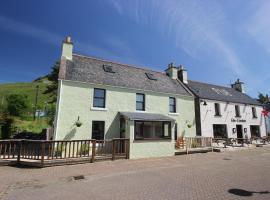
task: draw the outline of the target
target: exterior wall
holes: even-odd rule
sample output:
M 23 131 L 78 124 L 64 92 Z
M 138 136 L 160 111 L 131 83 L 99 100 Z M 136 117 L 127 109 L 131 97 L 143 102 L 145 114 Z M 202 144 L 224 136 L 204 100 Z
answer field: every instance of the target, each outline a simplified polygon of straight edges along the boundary
M 175 143 L 174 140 L 156 140 L 152 141 L 134 140 L 134 121 L 129 121 L 127 127 L 128 133 L 130 137 L 130 158 L 133 159 L 151 157 L 152 157 L 173 156 L 175 152 L 175 148 L 174 147 Z
M 260 129 L 261 137 L 265 136 L 266 134 L 265 120 L 261 113 L 261 111 L 264 109 L 260 106 L 246 105 L 242 104 L 230 103 L 216 101 L 208 100 L 204 100 L 207 102 L 207 106 L 203 106 L 201 102 L 200 107 L 200 112 L 201 124 L 202 136 L 213 137 L 213 124 L 227 124 L 227 132 L 229 138 L 237 138 L 237 132 L 233 133 L 233 128 L 236 128 L 236 125 L 242 125 L 244 138 L 246 135 L 249 139 L 251 136 L 250 129 L 250 125 L 259 125 Z M 220 103 L 220 110 L 222 116 L 215 116 L 215 112 L 214 103 Z M 235 118 L 235 105 L 239 105 L 240 109 L 241 118 Z M 256 107 L 257 115 L 258 118 L 253 118 L 252 113 L 252 107 Z M 237 122 L 237 119 L 246 120 L 246 122 Z M 244 128 L 247 128 L 247 133 L 244 133 Z M 232 122 L 232 118 L 236 120 L 236 122 Z
M 270 135 L 270 117 L 268 117 L 267 124 L 267 133 L 269 137 Z
M 193 97 L 180 96 L 132 90 L 123 88 L 100 85 L 95 86 L 90 84 L 68 81 L 59 81 L 62 82 L 61 89 L 58 94 L 60 94 L 57 116 L 57 124 L 55 136 L 55 139 L 59 140 L 82 139 L 91 139 L 92 123 L 93 120 L 101 121 L 105 121 L 105 139 L 120 137 L 120 131 L 119 112 L 136 112 L 136 92 L 145 93 L 145 112 L 163 114 L 175 119 L 178 126 L 178 135 L 192 136 L 196 135 L 194 103 Z M 126 133 L 126 137 L 131 138 L 131 158 L 155 156 L 166 156 L 174 154 L 174 124 L 172 124 L 172 140 L 164 141 L 139 142 L 134 140 L 134 122 L 129 121 L 127 124 L 129 128 Z M 101 88 L 106 89 L 106 109 L 101 109 L 93 108 L 93 96 L 94 88 Z M 169 96 L 176 97 L 177 109 L 177 113 L 169 114 Z M 75 123 L 79 115 L 82 125 L 81 127 L 76 127 Z M 190 123 L 191 128 L 187 128 Z

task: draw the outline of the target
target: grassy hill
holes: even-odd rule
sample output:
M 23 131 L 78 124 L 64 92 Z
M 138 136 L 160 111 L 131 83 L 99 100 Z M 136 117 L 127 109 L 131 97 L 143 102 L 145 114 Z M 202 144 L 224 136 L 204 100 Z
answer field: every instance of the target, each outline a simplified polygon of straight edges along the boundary
M 38 99 L 38 100 L 37 104 L 39 108 L 43 109 L 47 101 L 48 102 L 52 99 L 49 97 L 50 96 L 42 93 L 45 91 L 47 85 L 51 83 L 45 79 L 41 79 L 33 82 L 27 83 L 16 83 L 4 84 L 0 84 L 0 106 L 4 106 L 6 103 L 6 97 L 10 94 L 24 94 L 28 95 L 31 105 L 33 105 L 34 107 L 35 102 L 36 88 L 37 84 L 39 86 Z M 29 112 L 31 111 L 33 110 L 29 110 Z
M 46 76 L 45 78 L 40 78 L 32 82 L 26 83 L 18 83 L 0 84 L 0 108 L 5 107 L 6 103 L 6 97 L 10 94 L 24 94 L 28 96 L 31 106 L 24 117 L 14 117 L 14 122 L 13 127 L 16 127 L 17 130 L 22 131 L 27 131 L 35 133 L 39 133 L 45 128 L 49 127 L 48 120 L 48 118 L 42 118 L 38 119 L 35 121 L 33 121 L 32 114 L 34 109 L 36 92 L 36 88 L 37 84 L 39 86 L 38 95 L 37 108 L 43 110 L 44 110 L 47 103 L 48 102 L 50 102 L 51 98 L 48 94 L 43 94 L 46 89 L 46 86 L 51 83 L 47 80 Z

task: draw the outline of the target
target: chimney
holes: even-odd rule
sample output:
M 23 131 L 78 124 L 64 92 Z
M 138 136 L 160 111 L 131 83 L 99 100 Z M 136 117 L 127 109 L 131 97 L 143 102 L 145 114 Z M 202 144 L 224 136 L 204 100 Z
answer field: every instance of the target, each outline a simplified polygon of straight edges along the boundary
M 178 77 L 180 81 L 181 81 L 185 84 L 188 84 L 188 80 L 187 71 L 188 70 L 184 69 L 184 66 L 180 65 L 178 73 Z
M 168 66 L 168 67 L 165 71 L 167 75 L 168 76 L 172 79 L 177 79 L 177 75 L 178 69 L 172 64 L 174 63 L 170 63 Z
M 64 57 L 69 60 L 72 60 L 73 48 L 73 44 L 71 40 L 71 37 L 69 36 L 68 35 L 62 43 L 62 55 L 60 56 Z
M 245 93 L 244 84 L 245 83 L 241 82 L 238 78 L 237 81 L 233 84 L 231 84 L 231 87 L 236 90 L 242 93 Z

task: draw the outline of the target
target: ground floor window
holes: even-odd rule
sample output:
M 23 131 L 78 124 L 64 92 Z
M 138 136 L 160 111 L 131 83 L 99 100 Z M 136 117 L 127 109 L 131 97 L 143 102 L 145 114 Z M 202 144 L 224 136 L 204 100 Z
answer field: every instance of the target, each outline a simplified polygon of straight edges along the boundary
M 251 137 L 260 137 L 260 126 L 258 125 L 251 125 L 250 127 Z
M 105 122 L 103 121 L 93 121 L 92 124 L 92 139 L 100 140 L 104 140 L 104 132 Z
M 135 121 L 135 139 L 167 139 L 171 138 L 171 123 L 169 122 L 157 122 Z
M 213 130 L 214 138 L 227 138 L 227 125 L 225 124 L 213 124 Z

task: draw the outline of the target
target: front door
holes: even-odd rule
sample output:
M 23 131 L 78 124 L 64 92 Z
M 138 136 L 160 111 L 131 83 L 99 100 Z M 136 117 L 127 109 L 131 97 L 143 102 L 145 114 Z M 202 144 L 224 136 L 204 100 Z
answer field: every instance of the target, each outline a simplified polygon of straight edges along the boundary
M 243 132 L 242 125 L 236 125 L 237 133 L 237 138 L 243 138 Z

